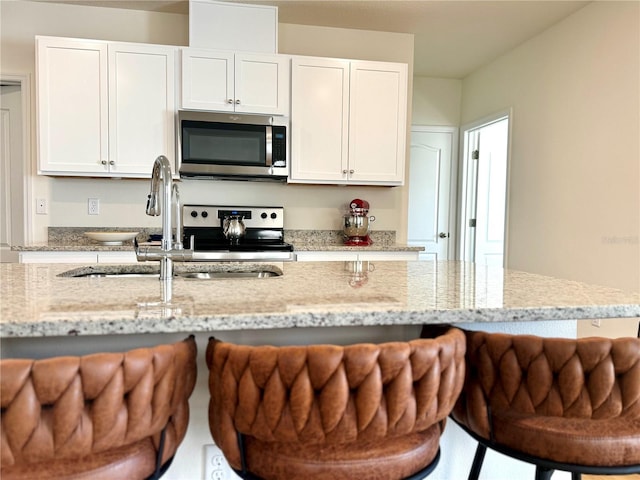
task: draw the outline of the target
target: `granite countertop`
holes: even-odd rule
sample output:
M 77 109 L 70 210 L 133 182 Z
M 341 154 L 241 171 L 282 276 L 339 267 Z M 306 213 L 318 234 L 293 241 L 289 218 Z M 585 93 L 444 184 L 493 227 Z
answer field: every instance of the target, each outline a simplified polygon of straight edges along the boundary
M 388 252 L 399 251 L 424 251 L 424 247 L 396 243 L 396 231 L 374 231 L 370 234 L 374 244 L 367 246 L 347 246 L 343 244 L 342 231 L 338 230 L 285 230 L 285 241 L 292 244 L 295 251 L 384 251 Z M 133 241 L 127 241 L 120 245 L 103 245 L 84 236 L 84 231 L 122 231 L 139 232 L 137 238 L 139 242 L 145 242 L 151 234 L 157 234 L 161 233 L 159 229 L 142 228 L 116 228 L 102 227 L 98 228 L 80 227 L 49 227 L 48 242 L 44 244 L 12 247 L 12 250 L 25 252 L 86 251 L 133 251 Z
M 640 317 L 640 295 L 608 288 L 521 272 L 452 261 L 439 262 L 293 262 L 277 264 L 219 263 L 212 264 L 176 263 L 177 271 L 211 271 L 266 268 L 284 275 L 268 278 L 236 278 L 220 280 L 195 280 L 178 276 L 172 282 L 160 282 L 157 277 L 64 277 L 58 275 L 73 270 L 77 273 L 128 271 L 141 273 L 157 270 L 157 263 L 122 265 L 6 264 L 0 264 L 0 337 L 13 337 L 122 334 L 162 332 L 205 332 L 278 328 L 383 325 L 414 325 L 434 323 L 497 322 Z

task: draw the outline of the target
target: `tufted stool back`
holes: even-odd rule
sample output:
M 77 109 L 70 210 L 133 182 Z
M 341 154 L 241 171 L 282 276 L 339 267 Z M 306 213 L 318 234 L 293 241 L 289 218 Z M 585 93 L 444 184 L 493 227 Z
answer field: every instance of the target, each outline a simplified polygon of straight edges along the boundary
M 380 344 L 289 346 L 239 346 L 211 339 L 207 351 L 207 362 L 210 369 L 209 385 L 211 396 L 209 411 L 210 428 L 214 439 L 233 468 L 246 479 L 246 472 L 267 480 L 302 478 L 325 479 L 401 479 L 414 474 L 433 462 L 439 451 L 439 440 L 445 420 L 456 400 L 463 383 L 465 340 L 460 330 L 452 329 L 438 338 Z
M 474 434 L 493 443 L 533 457 L 560 463 L 596 467 L 640 466 L 640 338 L 606 339 L 602 338 L 564 339 L 467 331 L 467 373 L 463 392 L 452 413 L 454 419 Z
M 145 479 L 156 471 L 157 455 L 162 444 L 160 464 L 166 464 L 174 455 L 186 432 L 189 414 L 188 399 L 195 385 L 196 373 L 196 348 L 194 337 L 190 338 L 175 344 L 133 350 L 126 353 L 101 353 L 77 357 L 59 357 L 41 360 L 7 359 L 0 361 L 2 422 L 1 427 L 1 476 L 3 480 L 43 478 L 70 479 Z

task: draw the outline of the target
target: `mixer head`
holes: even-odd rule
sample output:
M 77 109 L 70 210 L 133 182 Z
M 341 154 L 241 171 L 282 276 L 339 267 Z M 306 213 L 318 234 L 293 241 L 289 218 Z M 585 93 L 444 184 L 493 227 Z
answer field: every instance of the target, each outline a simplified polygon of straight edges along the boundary
M 368 201 L 356 198 L 351 201 L 349 205 L 350 210 L 355 214 L 366 214 L 369 210 L 370 206 Z

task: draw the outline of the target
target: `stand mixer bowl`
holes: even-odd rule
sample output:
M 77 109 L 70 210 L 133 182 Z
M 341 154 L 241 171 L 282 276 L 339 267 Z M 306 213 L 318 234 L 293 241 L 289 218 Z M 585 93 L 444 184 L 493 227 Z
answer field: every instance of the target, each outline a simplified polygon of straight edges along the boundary
M 344 221 L 343 230 L 344 234 L 348 237 L 364 237 L 368 235 L 369 231 L 369 227 L 370 221 L 374 221 L 376 217 L 372 217 L 352 214 L 353 215 L 344 215 Z

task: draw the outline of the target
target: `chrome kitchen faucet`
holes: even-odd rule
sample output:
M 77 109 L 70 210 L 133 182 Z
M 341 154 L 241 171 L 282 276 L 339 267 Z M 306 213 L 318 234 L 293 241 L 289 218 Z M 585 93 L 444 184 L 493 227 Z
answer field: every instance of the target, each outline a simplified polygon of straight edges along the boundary
M 147 261 L 160 260 L 160 280 L 169 280 L 173 278 L 173 260 L 180 261 L 190 261 L 193 257 L 193 239 L 190 244 L 191 249 L 184 249 L 182 242 L 181 210 L 178 186 L 173 181 L 170 163 L 166 156 L 161 155 L 156 158 L 153 167 L 151 177 L 151 187 L 147 202 L 146 211 L 147 215 L 154 216 L 162 215 L 162 238 L 160 247 L 147 246 L 142 250 L 135 240 L 136 257 L 138 261 Z M 160 182 L 162 182 L 163 201 L 161 207 L 158 202 L 158 196 L 160 188 Z M 173 209 L 175 213 L 175 237 L 173 231 Z

